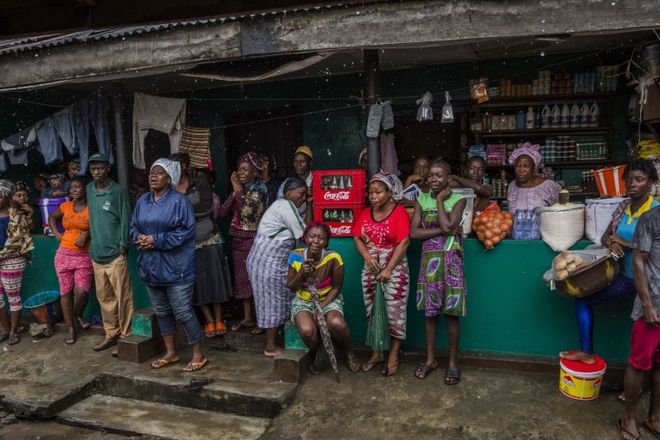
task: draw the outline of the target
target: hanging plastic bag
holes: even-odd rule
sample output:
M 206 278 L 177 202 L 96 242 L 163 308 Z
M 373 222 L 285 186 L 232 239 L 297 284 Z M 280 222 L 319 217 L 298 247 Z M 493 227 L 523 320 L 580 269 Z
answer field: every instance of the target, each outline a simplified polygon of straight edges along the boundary
M 377 138 L 380 132 L 380 128 L 383 115 L 383 106 L 379 103 L 371 105 L 367 121 L 366 134 L 367 138 Z
M 433 120 L 433 113 L 431 105 L 433 101 L 433 97 L 430 92 L 426 92 L 421 98 L 416 101 L 419 106 L 417 114 L 417 121 L 421 122 L 429 120 Z
M 445 97 L 446 101 L 442 108 L 441 123 L 449 123 L 454 122 L 454 116 L 453 107 L 450 101 L 451 97 L 448 91 L 445 91 Z
M 381 283 L 377 283 L 376 290 L 374 297 L 371 315 L 368 324 L 366 338 L 366 344 L 374 351 L 382 352 L 390 349 L 390 331 L 383 289 Z

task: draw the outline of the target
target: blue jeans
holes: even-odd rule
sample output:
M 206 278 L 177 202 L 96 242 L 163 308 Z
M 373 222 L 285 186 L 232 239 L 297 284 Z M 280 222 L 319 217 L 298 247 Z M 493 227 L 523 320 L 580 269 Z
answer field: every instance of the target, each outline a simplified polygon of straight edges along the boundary
M 192 307 L 192 298 L 194 282 L 169 286 L 157 286 L 147 285 L 147 288 L 153 308 L 156 314 L 160 331 L 163 336 L 170 336 L 174 334 L 176 329 L 176 320 L 182 323 L 186 332 L 189 344 L 192 345 L 201 341 L 202 337 L 202 330 Z
M 635 287 L 634 280 L 626 277 L 623 275 L 619 275 L 610 286 L 590 296 L 574 300 L 580 341 L 580 350 L 585 353 L 594 354 L 593 341 L 594 315 L 593 308 L 602 303 L 609 302 L 625 297 L 635 295 Z

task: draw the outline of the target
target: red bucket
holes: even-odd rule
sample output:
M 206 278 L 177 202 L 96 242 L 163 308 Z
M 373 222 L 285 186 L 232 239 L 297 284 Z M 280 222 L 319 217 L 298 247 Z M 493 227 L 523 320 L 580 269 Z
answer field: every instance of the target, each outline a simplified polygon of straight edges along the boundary
M 620 197 L 626 195 L 626 187 L 623 179 L 623 175 L 626 165 L 621 165 L 619 166 L 609 167 L 597 170 L 591 170 L 597 185 L 599 193 L 602 196 Z

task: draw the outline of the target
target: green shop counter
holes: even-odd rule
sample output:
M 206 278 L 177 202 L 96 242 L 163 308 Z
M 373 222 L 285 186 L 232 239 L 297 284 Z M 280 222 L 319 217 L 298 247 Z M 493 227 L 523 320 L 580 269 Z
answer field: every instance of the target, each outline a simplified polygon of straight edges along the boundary
M 556 254 L 542 241 L 523 241 L 505 240 L 488 252 L 477 239 L 465 239 L 465 270 L 468 293 L 468 311 L 461 328 L 461 350 L 502 354 L 555 357 L 559 351 L 578 348 L 577 327 L 575 321 L 573 300 L 551 291 L 543 284 L 542 275 L 550 266 L 551 260 Z M 596 352 L 610 362 L 625 362 L 628 355 L 630 330 L 632 323 L 629 317 L 632 306 L 631 299 L 600 306 L 596 310 L 594 341 Z M 360 281 L 362 261 L 354 248 L 352 238 L 331 239 L 330 246 L 341 254 L 345 263 L 345 280 L 344 284 L 345 314 L 356 343 L 364 343 L 366 325 Z M 32 263 L 26 270 L 22 294 L 24 299 L 38 292 L 46 290 L 59 290 L 53 266 L 53 259 L 58 243 L 53 237 L 35 236 L 35 249 Z M 415 286 L 419 268 L 420 241 L 413 241 L 407 253 L 410 267 L 411 286 L 409 299 L 406 348 L 423 350 L 424 344 L 423 312 L 417 312 L 415 305 Z M 148 306 L 149 300 L 144 285 L 139 281 L 136 271 L 136 252 L 132 249 L 129 253 L 129 264 L 134 286 L 135 304 L 137 308 Z M 439 347 L 446 348 L 446 329 L 441 320 L 437 342 Z M 98 305 L 92 294 L 88 314 L 98 313 Z M 591 242 L 581 241 L 574 248 L 583 248 Z

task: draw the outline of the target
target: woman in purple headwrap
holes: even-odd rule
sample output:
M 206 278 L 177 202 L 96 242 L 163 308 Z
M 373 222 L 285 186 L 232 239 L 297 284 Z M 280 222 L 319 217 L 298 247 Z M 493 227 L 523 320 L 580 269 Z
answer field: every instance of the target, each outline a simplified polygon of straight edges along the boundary
M 551 180 L 546 180 L 538 175 L 537 171 L 542 161 L 542 157 L 539 151 L 539 146 L 526 143 L 517 148 L 511 155 L 508 162 L 514 167 L 514 172 L 515 180 L 511 182 L 508 188 L 508 198 L 509 212 L 514 213 L 518 210 L 528 210 L 551 205 L 557 202 L 559 193 L 561 187 L 555 182 Z
M 229 233 L 232 237 L 232 250 L 234 273 L 234 298 L 241 300 L 243 305 L 243 319 L 231 327 L 231 331 L 237 331 L 243 327 L 250 328 L 256 327 L 252 315 L 252 302 L 253 292 L 246 266 L 246 262 L 254 241 L 259 223 L 268 205 L 268 189 L 262 181 L 262 176 L 264 165 L 260 157 L 255 152 L 249 152 L 238 158 L 237 170 L 231 174 L 233 193 L 222 205 L 219 212 L 220 216 L 232 215 Z M 260 334 L 262 330 L 254 328 L 251 333 Z

